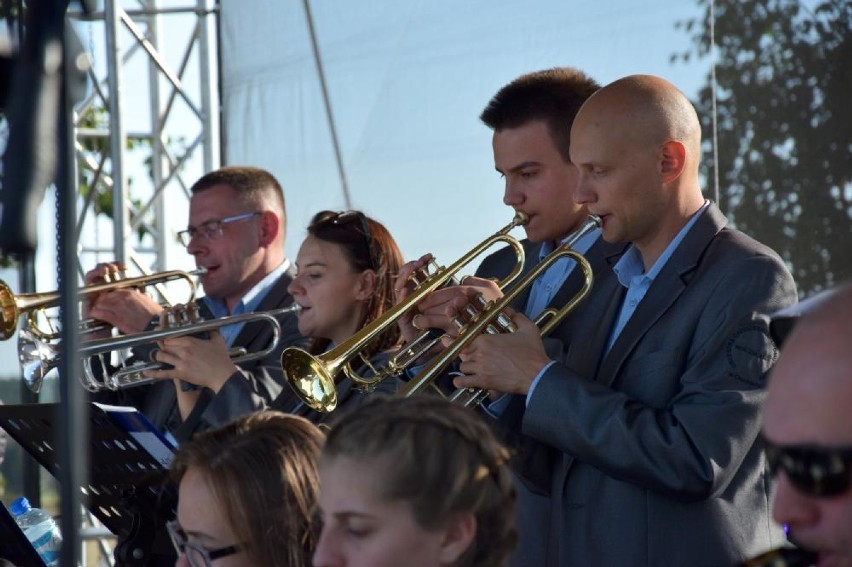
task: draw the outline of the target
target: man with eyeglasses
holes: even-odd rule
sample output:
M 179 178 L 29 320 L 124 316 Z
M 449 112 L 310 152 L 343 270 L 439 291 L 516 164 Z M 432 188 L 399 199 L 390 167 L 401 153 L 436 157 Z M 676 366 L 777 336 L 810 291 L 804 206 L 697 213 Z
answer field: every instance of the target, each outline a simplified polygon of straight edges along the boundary
M 773 515 L 776 521 L 786 526 L 791 541 L 816 553 L 813 564 L 823 567 L 852 566 L 852 425 L 852 292 L 852 282 L 847 282 L 820 302 L 797 321 L 781 350 L 781 355 L 770 376 L 763 417 L 762 434 L 766 444 L 766 453 L 777 487 L 773 507 Z
M 294 275 L 284 253 L 286 215 L 283 189 L 268 171 L 252 167 L 225 167 L 202 176 L 192 187 L 188 227 L 177 235 L 199 267 L 207 270 L 199 279 L 206 296 L 198 301 L 203 319 L 211 319 L 244 313 L 267 311 L 291 305 L 293 300 L 286 290 Z M 167 369 L 151 371 L 147 375 L 157 379 L 152 385 L 122 390 L 109 396 L 109 402 L 135 406 L 164 432 L 170 432 L 179 442 L 188 439 L 196 432 L 226 423 L 236 417 L 265 407 L 281 393 L 285 384 L 279 362 L 280 354 L 285 347 L 305 343 L 298 330 L 295 316 L 289 314 L 278 317 L 283 331 L 277 346 L 267 357 L 235 365 L 229 354 L 229 348 L 243 348 L 249 353 L 262 351 L 270 345 L 273 330 L 267 322 L 253 322 L 227 326 L 204 337 L 187 336 L 167 339 L 159 343 L 154 359 L 167 365 Z M 150 328 L 164 312 L 164 308 L 147 295 L 136 290 L 123 289 L 100 294 L 90 302 L 84 315 L 110 324 L 126 334 L 137 333 Z M 101 282 L 123 267 L 113 263 L 102 263 L 85 275 L 87 285 Z

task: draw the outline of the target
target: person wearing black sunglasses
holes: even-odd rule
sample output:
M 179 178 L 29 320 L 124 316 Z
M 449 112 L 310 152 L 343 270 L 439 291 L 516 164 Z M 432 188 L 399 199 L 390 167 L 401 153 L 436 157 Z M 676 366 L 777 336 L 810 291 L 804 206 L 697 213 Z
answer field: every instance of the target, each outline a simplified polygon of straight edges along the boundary
M 284 254 L 286 214 L 283 190 L 272 174 L 260 168 L 240 166 L 220 168 L 203 176 L 192 186 L 188 226 L 177 235 L 197 265 L 207 270 L 199 279 L 205 295 L 198 303 L 203 318 L 210 319 L 250 312 L 276 309 L 292 305 L 293 299 L 286 290 L 294 274 Z M 299 334 L 294 314 L 279 315 L 281 334 L 277 346 L 265 358 L 234 364 L 228 349 L 241 347 L 250 353 L 266 350 L 272 341 L 273 329 L 266 322 L 253 322 L 223 327 L 205 337 L 183 336 L 160 341 L 154 359 L 167 365 L 167 369 L 148 372 L 157 381 L 151 385 L 98 395 L 101 400 L 136 407 L 160 429 L 183 442 L 199 431 L 223 424 L 240 415 L 264 408 L 285 389 L 279 362 L 280 354 L 286 346 L 304 344 L 305 339 Z M 88 304 L 84 316 L 107 322 L 124 333 L 138 333 L 150 327 L 165 309 L 146 294 L 130 288 L 101 293 Z M 99 283 L 122 266 L 104 262 L 86 274 L 86 284 Z
M 818 554 L 814 564 L 824 567 L 852 567 L 852 282 L 847 282 L 818 303 L 813 311 L 804 313 L 795 323 L 781 350 L 780 357 L 770 376 L 763 417 L 762 431 L 768 463 L 777 488 L 773 505 L 773 515 L 776 521 L 786 526 L 791 542 Z

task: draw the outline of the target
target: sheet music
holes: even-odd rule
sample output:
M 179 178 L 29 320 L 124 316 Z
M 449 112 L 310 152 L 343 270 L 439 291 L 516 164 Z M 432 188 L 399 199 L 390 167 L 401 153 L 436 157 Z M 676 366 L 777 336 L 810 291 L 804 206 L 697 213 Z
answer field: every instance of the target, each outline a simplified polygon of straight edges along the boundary
M 157 430 L 148 419 L 134 408 L 126 406 L 116 406 L 97 403 L 93 404 L 105 412 L 118 426 L 127 431 L 134 440 L 159 463 L 165 468 L 169 467 L 176 451 L 176 446 Z

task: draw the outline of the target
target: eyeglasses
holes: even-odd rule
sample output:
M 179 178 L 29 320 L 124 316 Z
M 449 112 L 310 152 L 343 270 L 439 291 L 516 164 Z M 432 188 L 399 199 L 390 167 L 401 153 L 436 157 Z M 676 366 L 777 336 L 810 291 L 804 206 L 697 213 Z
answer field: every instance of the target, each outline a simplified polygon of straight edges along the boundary
M 783 469 L 792 486 L 799 491 L 810 496 L 821 497 L 837 496 L 846 492 L 852 483 L 852 448 L 838 448 L 804 445 L 777 445 L 763 438 L 767 458 L 771 473 L 775 475 L 778 469 Z
M 312 224 L 315 228 L 326 224 L 330 224 L 342 227 L 351 224 L 355 224 L 356 229 L 360 231 L 364 238 L 369 256 L 369 267 L 372 269 L 377 269 L 378 265 L 375 252 L 373 239 L 368 220 L 364 214 L 359 211 L 353 211 L 349 211 L 337 212 L 327 211 L 319 213 Z
M 188 247 L 193 238 L 199 236 L 212 240 L 223 236 L 223 225 L 250 219 L 262 214 L 262 212 L 252 212 L 239 215 L 207 221 L 201 224 L 197 227 L 189 227 L 185 230 L 178 232 L 177 237 L 179 241 L 183 246 Z
M 188 562 L 191 567 L 212 567 L 212 561 L 217 559 L 235 554 L 242 550 L 239 545 L 232 545 L 213 550 L 209 550 L 197 543 L 188 541 L 185 533 L 175 519 L 166 523 L 167 531 L 174 547 L 177 552 L 186 556 Z

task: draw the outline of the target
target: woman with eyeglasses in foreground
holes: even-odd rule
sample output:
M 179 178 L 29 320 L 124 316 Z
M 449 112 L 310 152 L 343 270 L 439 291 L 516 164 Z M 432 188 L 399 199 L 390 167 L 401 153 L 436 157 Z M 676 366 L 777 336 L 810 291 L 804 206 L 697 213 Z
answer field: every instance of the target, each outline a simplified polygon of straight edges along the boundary
M 337 421 L 330 431 L 320 462 L 321 490 L 319 504 L 323 527 L 314 558 L 315 567 L 379 567 L 399 565 L 410 567 L 492 567 L 504 565 L 516 540 L 512 511 L 515 495 L 507 463 L 508 454 L 478 415 L 441 397 L 429 395 L 404 398 L 375 395 Z
M 394 305 L 394 280 L 403 263 L 402 253 L 387 229 L 380 223 L 357 211 L 334 212 L 323 210 L 313 217 L 308 228 L 308 235 L 301 245 L 296 260 L 297 274 L 287 289 L 301 307 L 298 317 L 298 328 L 301 334 L 311 339 L 308 352 L 314 355 L 321 354 L 344 341 L 357 331 L 377 318 Z M 360 353 L 374 365 L 381 365 L 400 343 L 400 330 L 394 325 Z M 363 392 L 347 378 L 338 383 L 338 405 L 334 415 L 341 413 L 341 409 L 357 405 L 363 398 Z M 381 391 L 394 391 L 398 385 L 397 379 L 387 379 L 378 384 L 377 389 Z M 323 416 L 311 411 L 307 416 L 314 421 L 322 420 Z M 277 403 L 272 408 L 288 411 L 294 410 Z M 370 375 L 353 364 L 355 372 Z
M 210 567 L 214 560 L 216 567 L 301 567 L 309 565 L 320 529 L 315 513 L 318 490 L 317 466 L 324 435 L 315 425 L 303 418 L 274 411 L 263 411 L 240 418 L 220 428 L 200 433 L 180 447 L 171 466 L 171 478 L 179 485 L 177 516 L 167 527 L 178 554 L 177 567 Z

